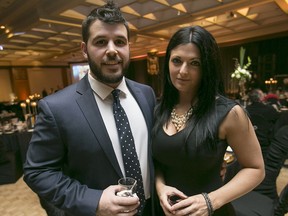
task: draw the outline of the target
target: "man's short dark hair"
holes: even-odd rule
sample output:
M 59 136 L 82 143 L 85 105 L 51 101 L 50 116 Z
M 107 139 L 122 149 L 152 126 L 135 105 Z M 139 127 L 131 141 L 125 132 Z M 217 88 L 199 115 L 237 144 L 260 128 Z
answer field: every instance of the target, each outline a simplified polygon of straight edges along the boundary
M 261 91 L 263 90 L 259 89 L 254 89 L 250 91 L 248 95 L 250 100 L 252 103 L 256 102 L 260 102 L 261 100 L 261 95 L 262 97 Z
M 94 21 L 99 20 L 105 23 L 112 24 L 124 24 L 127 30 L 128 40 L 129 38 L 129 32 L 130 32 L 128 24 L 126 20 L 121 12 L 119 7 L 112 0 L 108 0 L 108 2 L 104 5 L 94 9 L 90 13 L 83 21 L 82 24 L 82 37 L 84 42 L 87 43 L 88 40 L 90 35 L 90 31 L 89 30 L 91 25 Z

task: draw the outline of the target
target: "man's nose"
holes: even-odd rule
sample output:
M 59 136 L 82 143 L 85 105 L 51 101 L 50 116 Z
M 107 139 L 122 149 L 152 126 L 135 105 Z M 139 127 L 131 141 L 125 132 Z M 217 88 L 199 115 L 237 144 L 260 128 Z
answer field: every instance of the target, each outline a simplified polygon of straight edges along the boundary
M 113 42 L 109 42 L 107 46 L 106 55 L 109 55 L 114 56 L 118 54 L 118 52 L 116 48 L 116 47 Z

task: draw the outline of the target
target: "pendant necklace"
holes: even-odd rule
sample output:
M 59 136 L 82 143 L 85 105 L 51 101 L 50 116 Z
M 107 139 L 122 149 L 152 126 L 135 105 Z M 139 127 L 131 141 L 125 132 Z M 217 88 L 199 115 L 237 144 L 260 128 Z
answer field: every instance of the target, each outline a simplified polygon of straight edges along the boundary
M 181 115 L 178 115 L 176 112 L 175 108 L 174 107 L 171 113 L 171 116 L 172 122 L 175 127 L 177 132 L 179 132 L 179 131 L 186 123 L 191 116 L 193 112 L 193 107 L 191 107 L 187 112 Z

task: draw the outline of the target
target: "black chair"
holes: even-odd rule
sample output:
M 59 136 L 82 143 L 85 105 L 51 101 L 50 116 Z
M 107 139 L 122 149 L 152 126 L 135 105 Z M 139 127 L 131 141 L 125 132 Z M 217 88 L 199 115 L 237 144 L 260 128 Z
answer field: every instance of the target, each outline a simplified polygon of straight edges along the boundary
M 20 156 L 20 151 L 16 149 L 7 149 L 7 147 L 3 141 L 3 139 L 2 141 L 3 135 L 1 135 L 0 140 L 0 185 L 5 184 L 15 183 L 23 174 L 21 157 Z
M 254 216 L 258 215 L 265 216 L 284 216 L 284 214 L 288 212 L 288 190 L 287 185 L 281 192 L 280 198 L 278 197 L 276 183 L 277 178 L 284 163 L 287 157 L 288 151 L 288 125 L 282 127 L 276 132 L 274 137 L 271 142 L 271 145 L 269 146 L 265 162 L 265 167 L 266 175 L 264 179 L 259 186 L 249 193 L 233 201 L 232 204 L 235 210 L 237 216 Z
M 272 130 L 274 122 L 268 120 L 268 118 L 261 114 L 253 113 L 251 114 L 250 115 L 250 119 L 253 125 L 256 135 L 261 147 L 263 157 L 266 158 L 266 155 L 268 151 L 269 146 L 271 142 Z
M 287 157 L 288 151 L 288 125 L 285 125 L 280 128 L 275 134 L 274 138 L 273 138 L 269 147 L 268 150 L 265 161 L 265 170 L 266 174 L 264 179 L 259 186 L 254 189 L 254 191 L 256 191 L 260 193 L 269 197 L 274 200 L 278 199 L 276 181 L 281 169 L 283 166 Z
M 276 202 L 274 214 L 276 216 L 282 216 L 286 213 L 288 212 L 288 184 L 286 184 L 286 186 L 284 188 L 281 192 L 277 203 Z

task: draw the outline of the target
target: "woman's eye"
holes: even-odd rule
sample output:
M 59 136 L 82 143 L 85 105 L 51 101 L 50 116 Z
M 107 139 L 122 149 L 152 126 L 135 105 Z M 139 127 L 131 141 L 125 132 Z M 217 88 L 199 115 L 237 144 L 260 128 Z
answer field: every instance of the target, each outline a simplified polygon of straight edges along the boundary
M 175 58 L 171 60 L 174 64 L 178 64 L 181 63 L 181 60 L 177 58 Z
M 190 64 L 193 66 L 200 66 L 202 64 L 198 61 L 192 61 Z

